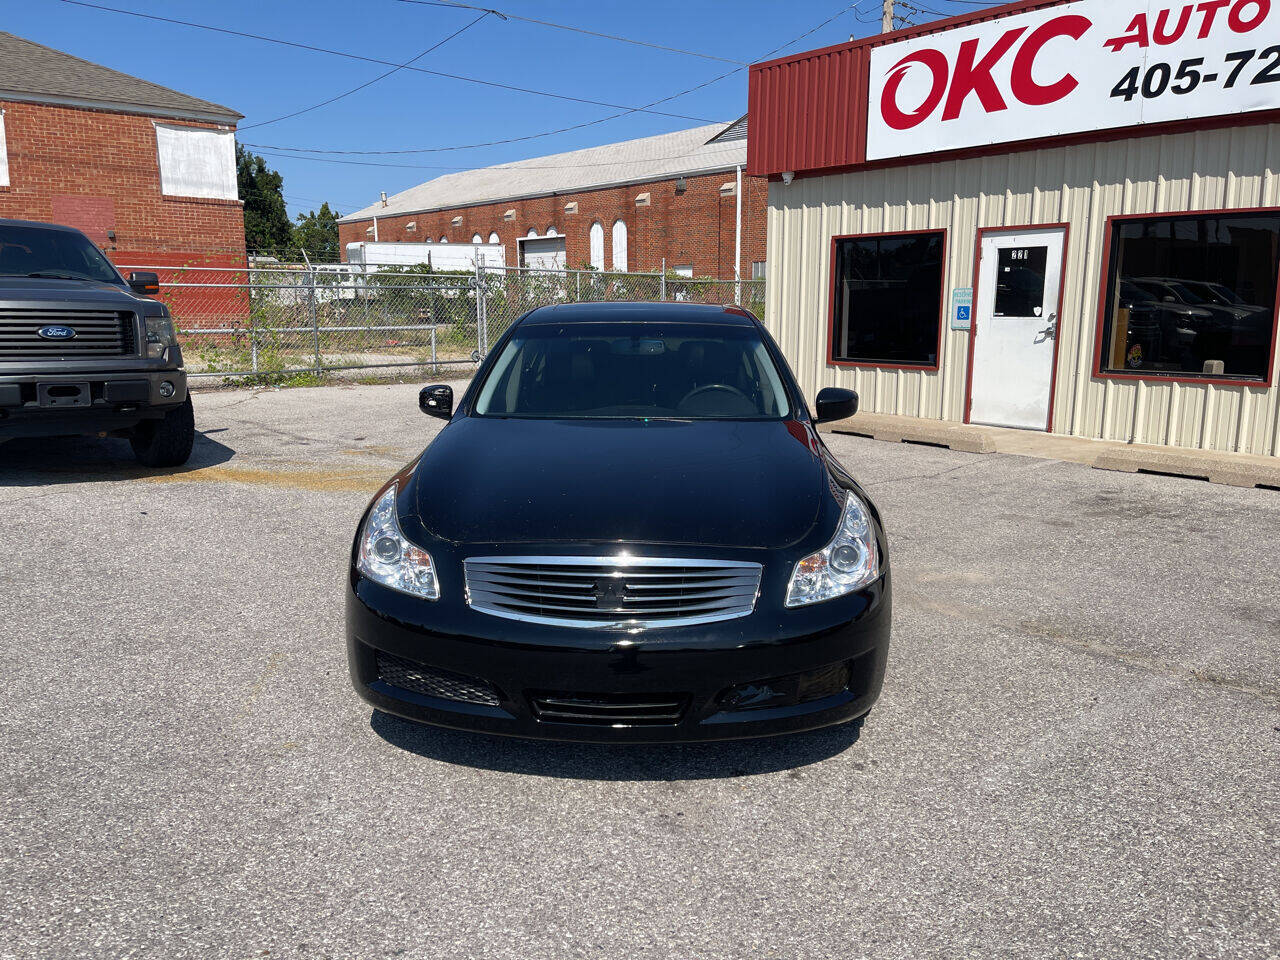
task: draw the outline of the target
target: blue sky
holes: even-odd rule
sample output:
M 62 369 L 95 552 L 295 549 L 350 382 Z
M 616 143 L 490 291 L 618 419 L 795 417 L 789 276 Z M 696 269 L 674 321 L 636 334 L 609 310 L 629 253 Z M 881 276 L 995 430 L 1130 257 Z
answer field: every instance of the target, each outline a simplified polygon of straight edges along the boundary
M 598 119 L 620 111 L 513 92 L 403 70 L 343 100 L 291 119 L 246 129 L 342 93 L 386 71 L 389 67 L 46 0 L 6 4 L 3 30 L 236 109 L 244 115 L 241 142 L 338 150 L 387 150 L 452 146 L 524 136 Z M 736 65 L 644 48 L 489 16 L 414 64 L 435 70 L 630 106 L 642 105 L 733 70 Z M 325 200 L 344 213 L 446 172 L 677 130 L 706 121 L 730 120 L 746 112 L 746 70 L 657 108 L 698 120 L 639 113 L 540 139 L 476 149 L 397 156 L 349 156 L 344 159 L 406 166 L 362 166 L 269 155 L 269 162 L 283 174 L 291 214 L 315 207 Z M 403 63 L 479 16 L 478 12 L 392 0 L 218 0 L 95 0 L 105 5 L 202 23 Z M 642 4 L 553 0 L 487 0 L 501 10 L 737 60 L 753 60 L 838 13 L 848 0 L 752 0 L 730 3 L 648 0 Z M 798 52 L 878 31 L 880 0 L 866 0 L 783 53 Z M 931 0 L 930 8 L 958 13 L 973 7 Z

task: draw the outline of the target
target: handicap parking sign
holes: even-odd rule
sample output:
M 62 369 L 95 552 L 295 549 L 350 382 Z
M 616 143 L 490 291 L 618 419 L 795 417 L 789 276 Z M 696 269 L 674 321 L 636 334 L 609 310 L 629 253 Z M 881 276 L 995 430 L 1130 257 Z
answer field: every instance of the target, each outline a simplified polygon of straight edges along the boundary
M 950 326 L 952 330 L 962 330 L 966 331 L 971 329 L 972 287 L 954 288 L 952 292 L 952 304 L 953 308 Z

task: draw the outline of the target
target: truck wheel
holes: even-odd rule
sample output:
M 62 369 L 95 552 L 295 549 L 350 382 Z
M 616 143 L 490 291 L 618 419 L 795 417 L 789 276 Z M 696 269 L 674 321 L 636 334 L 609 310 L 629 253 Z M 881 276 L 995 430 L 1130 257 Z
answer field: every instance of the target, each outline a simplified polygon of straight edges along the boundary
M 184 402 L 170 411 L 161 419 L 144 421 L 135 428 L 130 438 L 132 448 L 138 461 L 149 467 L 170 467 L 182 465 L 189 459 L 194 444 L 194 417 L 191 399 L 189 395 Z

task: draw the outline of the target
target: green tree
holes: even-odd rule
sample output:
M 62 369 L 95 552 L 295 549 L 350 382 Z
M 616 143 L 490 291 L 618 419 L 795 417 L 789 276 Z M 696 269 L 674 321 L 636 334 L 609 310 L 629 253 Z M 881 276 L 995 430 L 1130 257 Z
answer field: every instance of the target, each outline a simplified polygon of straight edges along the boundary
M 293 226 L 288 215 L 283 195 L 283 176 L 267 167 L 265 160 L 236 144 L 238 191 L 244 206 L 244 221 L 246 244 L 249 251 L 276 254 L 280 253 L 292 242 Z
M 339 241 L 338 220 L 341 214 L 331 209 L 328 203 L 324 202 L 319 210 L 297 215 L 297 224 L 293 228 L 293 244 L 305 251 L 311 260 L 318 262 L 335 262 L 339 260 Z

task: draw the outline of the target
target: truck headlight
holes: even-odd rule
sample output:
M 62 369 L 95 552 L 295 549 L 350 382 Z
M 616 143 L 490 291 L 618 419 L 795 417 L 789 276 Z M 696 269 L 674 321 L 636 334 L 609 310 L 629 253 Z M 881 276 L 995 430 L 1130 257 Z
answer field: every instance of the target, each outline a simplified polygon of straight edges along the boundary
M 838 528 L 831 542 L 822 550 L 812 554 L 797 563 L 789 582 L 785 605 L 792 607 L 823 601 L 855 591 L 872 582 L 879 576 L 879 558 L 873 526 L 867 508 L 855 494 L 848 493 Z
M 397 485 L 393 485 L 383 493 L 371 510 L 360 533 L 356 568 L 366 577 L 392 589 L 425 599 L 436 600 L 439 596 L 439 589 L 432 560 L 428 553 L 408 541 L 400 530 L 396 507 Z
M 177 345 L 177 337 L 170 317 L 165 315 L 149 316 L 145 318 L 146 357 L 150 359 L 162 359 L 169 347 Z

